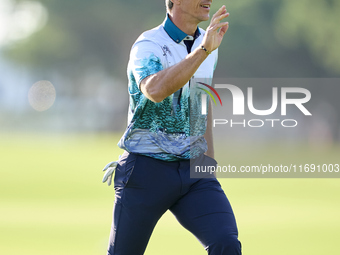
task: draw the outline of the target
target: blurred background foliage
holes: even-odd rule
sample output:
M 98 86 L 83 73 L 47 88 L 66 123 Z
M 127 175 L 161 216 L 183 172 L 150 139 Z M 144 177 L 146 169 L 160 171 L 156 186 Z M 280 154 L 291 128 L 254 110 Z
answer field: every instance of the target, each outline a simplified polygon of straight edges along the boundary
M 221 76 L 227 74 L 228 77 L 321 77 L 338 76 L 340 72 L 340 31 L 338 27 L 340 8 L 340 2 L 336 0 L 276 0 L 272 1 L 264 0 L 253 1 L 249 0 L 239 1 L 234 0 L 226 2 L 215 0 L 213 6 L 213 12 L 218 9 L 220 5 L 226 4 L 230 14 L 230 29 L 220 49 L 220 60 L 216 75 Z M 45 26 L 24 40 L 18 41 L 10 45 L 5 49 L 6 57 L 28 67 L 37 68 L 44 72 L 52 70 L 71 77 L 82 75 L 90 69 L 101 68 L 109 75 L 125 79 L 125 71 L 130 47 L 140 33 L 161 23 L 165 15 L 165 9 L 163 1 L 150 1 L 146 2 L 127 0 L 101 0 L 97 1 L 83 0 L 68 1 L 64 0 L 46 0 L 41 2 L 48 12 L 48 19 Z M 207 21 L 203 26 L 207 26 Z

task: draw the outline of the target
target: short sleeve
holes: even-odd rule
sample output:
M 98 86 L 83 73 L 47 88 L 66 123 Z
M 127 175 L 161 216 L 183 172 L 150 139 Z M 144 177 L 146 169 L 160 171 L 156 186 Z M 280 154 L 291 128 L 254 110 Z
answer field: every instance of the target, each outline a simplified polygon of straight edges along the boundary
M 129 64 L 129 68 L 133 75 L 138 87 L 139 87 L 140 83 L 143 79 L 164 69 L 163 64 L 164 60 L 163 51 L 159 45 L 151 41 L 147 40 L 142 40 L 144 41 L 139 41 L 134 44 L 131 50 Z

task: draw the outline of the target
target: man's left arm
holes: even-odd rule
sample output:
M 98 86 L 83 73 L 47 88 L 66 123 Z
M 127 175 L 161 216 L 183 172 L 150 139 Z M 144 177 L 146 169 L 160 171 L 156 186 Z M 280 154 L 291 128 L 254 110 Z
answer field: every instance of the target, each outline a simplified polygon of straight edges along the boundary
M 209 107 L 207 119 L 207 126 L 206 131 L 204 135 L 204 137 L 207 142 L 208 149 L 205 154 L 206 155 L 212 158 L 214 158 L 214 153 L 213 136 L 212 127 L 213 123 L 212 114 L 212 102 L 213 101 L 209 100 Z

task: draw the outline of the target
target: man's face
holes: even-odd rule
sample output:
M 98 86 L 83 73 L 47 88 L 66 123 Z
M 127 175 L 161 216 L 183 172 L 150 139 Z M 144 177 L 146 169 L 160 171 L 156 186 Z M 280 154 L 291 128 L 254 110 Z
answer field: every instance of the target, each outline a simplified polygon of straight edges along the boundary
M 210 6 L 211 6 L 212 0 L 181 0 L 181 2 L 179 6 L 183 15 L 185 15 L 185 18 L 189 21 L 195 22 L 199 23 L 199 22 L 208 20 L 209 18 Z

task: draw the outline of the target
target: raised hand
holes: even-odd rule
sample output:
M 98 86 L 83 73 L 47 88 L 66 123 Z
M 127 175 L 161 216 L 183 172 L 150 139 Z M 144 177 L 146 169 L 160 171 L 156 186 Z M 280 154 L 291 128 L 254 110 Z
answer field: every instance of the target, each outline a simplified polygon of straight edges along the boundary
M 226 9 L 225 5 L 223 5 L 213 16 L 207 29 L 205 35 L 203 39 L 202 45 L 209 51 L 211 52 L 220 46 L 224 36 L 227 31 L 229 26 L 229 22 L 221 22 L 223 19 L 229 16 L 229 14 Z

